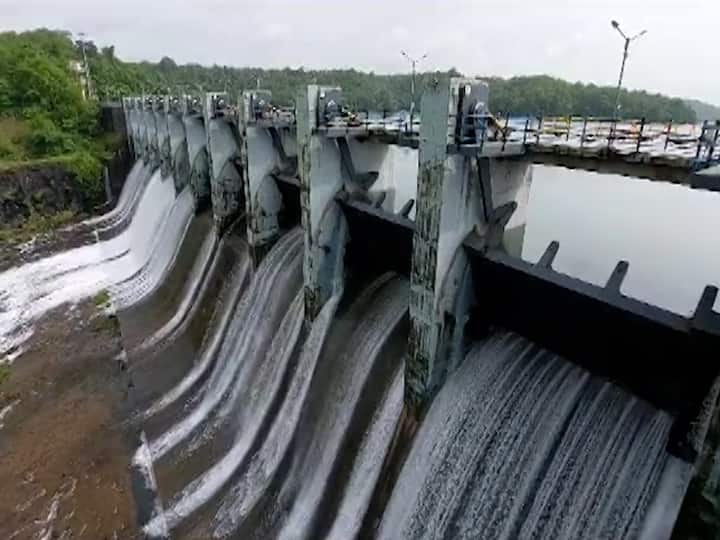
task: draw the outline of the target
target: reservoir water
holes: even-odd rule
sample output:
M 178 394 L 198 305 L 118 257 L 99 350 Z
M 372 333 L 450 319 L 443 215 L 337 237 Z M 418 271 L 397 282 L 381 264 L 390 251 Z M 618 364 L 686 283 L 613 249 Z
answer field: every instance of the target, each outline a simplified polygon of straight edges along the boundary
M 684 186 L 555 167 L 535 166 L 528 210 L 528 217 L 522 256 L 525 260 L 536 262 L 551 240 L 558 240 L 560 248 L 553 266 L 556 270 L 595 284 L 604 285 L 619 259 L 629 261 L 629 270 L 621 290 L 624 294 L 684 315 L 692 313 L 706 284 L 720 285 L 720 238 L 713 231 L 720 229 L 720 193 L 691 189 Z

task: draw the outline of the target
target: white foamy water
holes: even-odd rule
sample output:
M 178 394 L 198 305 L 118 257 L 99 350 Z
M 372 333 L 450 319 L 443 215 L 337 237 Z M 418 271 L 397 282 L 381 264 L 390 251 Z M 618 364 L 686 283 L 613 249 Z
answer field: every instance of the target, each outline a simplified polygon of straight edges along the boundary
M 358 537 L 367 511 L 380 476 L 385 458 L 388 454 L 403 407 L 404 387 L 404 364 L 397 371 L 389 391 L 380 405 L 376 410 L 367 433 L 359 450 L 332 527 L 327 536 L 327 540 L 348 540 Z
M 230 479 L 237 468 L 244 460 L 278 392 L 282 377 L 299 338 L 303 319 L 303 295 L 299 291 L 283 320 L 265 359 L 268 386 L 255 389 L 253 401 L 246 405 L 258 418 L 239 436 L 232 448 L 205 472 L 186 487 L 167 511 L 146 525 L 144 530 L 150 537 L 161 536 L 163 525 L 171 530 L 176 527 L 186 518 L 209 501 Z M 292 436 L 315 365 L 340 298 L 336 296 L 327 302 L 316 319 L 304 346 L 297 368 L 301 374 L 287 392 L 282 410 L 278 414 L 266 441 L 270 443 L 270 452 L 255 453 L 234 489 L 236 493 L 239 488 L 246 497 L 245 501 L 251 508 L 263 491 L 283 455 Z M 247 482 L 248 489 L 241 488 Z
M 6 417 L 10 414 L 14 407 L 20 403 L 20 399 L 16 399 L 11 402 L 0 410 L 0 429 L 4 428 L 4 421 Z
M 235 391 L 238 387 L 237 378 L 252 371 L 245 364 L 254 366 L 261 360 L 275 330 L 268 322 L 273 302 L 281 301 L 285 293 L 278 289 L 278 279 L 287 273 L 296 274 L 295 285 L 299 288 L 301 284 L 302 245 L 302 234 L 299 228 L 283 236 L 264 259 L 238 306 L 221 347 L 203 397 L 197 406 L 184 418 L 150 443 L 150 450 L 154 460 L 159 459 L 189 437 L 204 423 L 209 423 L 203 428 L 211 433 L 223 419 L 217 417 L 218 409 L 225 403 L 232 403 Z
M 194 388 L 211 367 L 216 358 L 227 332 L 230 323 L 234 314 L 238 301 L 227 301 L 214 332 L 209 336 L 208 341 L 204 344 L 199 358 L 191 369 L 178 384 L 161 396 L 147 409 L 137 416 L 137 420 L 145 420 L 159 413 L 188 394 L 190 390 Z M 244 258 L 242 267 L 240 267 L 232 285 L 226 290 L 229 298 L 239 298 L 244 284 L 250 271 L 250 262 L 248 258 Z M 208 274 L 214 273 L 214 268 L 209 268 Z M 213 267 L 217 264 L 217 259 L 214 260 Z M 194 310 L 198 304 L 194 304 Z
M 228 452 L 200 476 L 188 484 L 177 498 L 176 502 L 158 522 L 165 521 L 170 528 L 174 528 L 182 519 L 204 504 L 224 486 L 239 465 L 246 457 L 258 433 L 278 390 L 282 376 L 300 335 L 303 319 L 303 300 L 302 293 L 298 293 L 280 327 L 277 338 L 273 342 L 266 359 L 267 371 L 271 372 L 268 386 L 261 387 L 254 394 L 254 398 L 243 404 L 243 409 L 253 414 L 252 422 L 246 427 Z M 153 531 L 157 526 L 151 522 L 146 530 Z
M 174 201 L 165 221 L 156 237 L 151 239 L 150 252 L 137 252 L 135 260 L 142 263 L 140 270 L 128 280 L 111 285 L 109 289 L 115 309 L 124 309 L 140 301 L 156 290 L 173 264 L 190 224 L 194 209 L 194 198 L 191 189 L 187 186 Z
M 0 355 L 17 349 L 29 335 L 28 328 L 37 319 L 50 310 L 68 302 L 75 302 L 93 295 L 112 285 L 129 280 L 143 268 L 150 258 L 155 241 L 162 231 L 175 199 L 175 193 L 172 178 L 163 180 L 157 171 L 151 178 L 128 227 L 112 239 L 66 251 L 43 259 L 10 269 L 0 274 Z
M 513 334 L 499 334 L 474 347 L 437 396 L 417 435 L 383 517 L 379 538 L 455 538 L 518 539 L 637 538 L 667 461 L 665 446 L 673 419 L 609 383 L 594 378 L 585 371 Z
M 363 292 L 357 303 L 362 304 L 369 298 L 375 297 L 374 301 L 365 309 L 341 355 L 333 364 L 338 373 L 323 388 L 313 387 L 314 392 L 321 392 L 313 398 L 322 402 L 322 408 L 311 424 L 314 429 L 304 431 L 298 445 L 306 445 L 305 451 L 297 451 L 288 475 L 290 481 L 298 486 L 294 491 L 294 502 L 277 538 L 284 540 L 313 539 L 316 520 L 323 511 L 322 500 L 333 489 L 332 482 L 337 480 L 336 466 L 343 457 L 343 446 L 354 426 L 353 420 L 366 385 L 380 383 L 370 379 L 373 369 L 381 358 L 380 354 L 390 335 L 396 328 L 407 311 L 409 294 L 407 281 L 389 274 L 377 280 Z M 383 462 L 384 452 L 379 452 L 363 464 L 369 477 L 378 474 Z M 350 498 L 345 501 L 346 505 L 353 502 L 360 503 L 353 509 L 359 519 L 364 506 L 363 501 Z
M 296 361 L 292 360 L 299 345 L 303 324 L 303 292 L 298 280 L 294 298 L 274 331 L 269 346 L 263 347 L 262 330 L 255 321 L 269 317 L 277 298 L 285 295 L 278 285 L 279 270 L 300 263 L 302 239 L 287 236 L 278 243 L 264 260 L 240 302 L 207 383 L 201 388 L 202 399 L 178 422 L 149 445 L 149 454 L 156 467 L 160 459 L 200 429 L 209 437 L 217 432 L 206 427 L 222 427 L 234 442 L 164 505 L 165 509 L 144 526 L 145 535 L 160 538 L 182 527 L 194 527 L 192 518 L 211 502 L 218 505 L 208 528 L 216 538 L 232 536 L 267 499 L 277 496 L 273 487 L 285 462 L 290 469 L 283 474 L 281 491 L 293 493 L 292 500 L 284 499 L 285 513 L 267 509 L 277 519 L 275 536 L 286 538 L 314 538 L 317 517 L 323 513 L 324 502 L 338 480 L 337 467 L 345 458 L 342 449 L 355 430 L 362 429 L 344 490 L 336 495 L 341 499 L 330 532 L 333 538 L 351 538 L 359 533 L 402 411 L 403 377 L 401 363 L 387 373 L 389 380 L 377 380 L 381 351 L 408 311 L 408 282 L 389 274 L 378 279 L 355 301 L 348 342 L 339 341 L 340 355 L 320 358 L 340 300 L 340 293 L 328 301 L 314 322 Z M 191 370 L 188 383 L 182 382 L 151 407 L 154 414 L 189 391 L 200 375 Z M 369 418 L 358 417 L 366 391 L 378 396 Z M 147 456 L 148 448 L 141 446 L 137 455 Z M 183 461 L 161 466 L 182 467 Z M 288 260 L 296 242 L 299 251 Z

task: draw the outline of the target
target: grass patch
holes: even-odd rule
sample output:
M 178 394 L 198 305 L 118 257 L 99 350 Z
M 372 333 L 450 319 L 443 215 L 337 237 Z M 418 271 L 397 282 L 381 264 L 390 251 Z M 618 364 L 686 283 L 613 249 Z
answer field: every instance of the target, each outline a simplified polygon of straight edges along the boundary
M 94 333 L 107 333 L 113 336 L 120 335 L 119 322 L 116 315 L 112 314 L 101 314 L 93 319 L 90 327 Z
M 29 132 L 29 128 L 26 122 L 20 119 L 9 117 L 0 117 L 0 159 L 7 160 L 15 160 L 25 158 L 26 152 L 23 142 Z
M 108 291 L 105 289 L 97 293 L 93 298 L 94 303 L 98 307 L 102 307 L 108 304 L 110 300 L 110 296 Z
M 73 211 L 69 210 L 63 211 L 49 215 L 43 215 L 36 213 L 31 214 L 27 220 L 17 227 L 0 228 L 0 242 L 9 245 L 14 245 L 29 241 L 36 236 L 53 234 L 56 230 L 73 222 L 77 217 Z
M 11 374 L 11 369 L 10 365 L 6 363 L 2 363 L 1 365 L 0 363 L 0 386 L 1 386 L 10 378 Z

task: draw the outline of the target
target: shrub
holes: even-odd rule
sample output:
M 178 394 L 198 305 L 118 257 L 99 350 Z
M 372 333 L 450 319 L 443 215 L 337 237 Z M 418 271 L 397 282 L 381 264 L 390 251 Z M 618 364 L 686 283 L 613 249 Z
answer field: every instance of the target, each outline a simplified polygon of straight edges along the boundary
M 30 127 L 30 131 L 25 138 L 25 145 L 29 153 L 34 157 L 54 156 L 73 151 L 76 147 L 73 137 L 65 131 L 61 130 L 45 113 L 34 110 L 26 115 L 28 119 Z
M 18 160 L 17 150 L 16 146 L 9 140 L 5 137 L 0 136 L 0 159 L 7 160 Z
M 0 387 L 4 383 L 10 378 L 11 372 L 11 368 L 9 364 L 4 362 L 4 358 L 3 361 L 0 361 Z
M 86 150 L 81 150 L 62 158 L 61 162 L 65 168 L 75 176 L 74 181 L 80 186 L 83 193 L 88 199 L 95 200 L 101 197 L 104 191 L 102 177 L 102 162 L 94 155 Z

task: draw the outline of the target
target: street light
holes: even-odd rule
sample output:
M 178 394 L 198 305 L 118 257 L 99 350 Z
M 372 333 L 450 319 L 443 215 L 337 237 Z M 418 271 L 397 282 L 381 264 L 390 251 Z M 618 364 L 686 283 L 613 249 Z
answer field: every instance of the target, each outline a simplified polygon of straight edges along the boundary
M 613 114 L 613 119 L 616 119 L 618 114 L 620 95 L 626 61 L 628 57 L 630 43 L 644 35 L 648 31 L 644 30 L 633 36 L 629 37 L 624 33 L 620 27 L 620 25 L 616 20 L 612 20 L 611 23 L 612 27 L 621 35 L 624 40 L 624 48 L 616 95 L 615 104 Z
M 86 34 L 83 32 L 79 32 L 78 35 L 80 39 L 81 49 L 83 60 L 83 72 L 85 80 L 85 87 L 86 99 L 91 99 L 93 96 L 93 91 L 89 63 L 87 58 L 86 49 Z
M 423 55 L 419 60 L 409 56 L 407 52 L 401 49 L 401 54 L 409 61 L 412 67 L 411 88 L 410 120 L 410 129 L 412 132 L 415 103 L 416 67 L 419 62 L 427 58 L 427 53 L 423 54 Z

